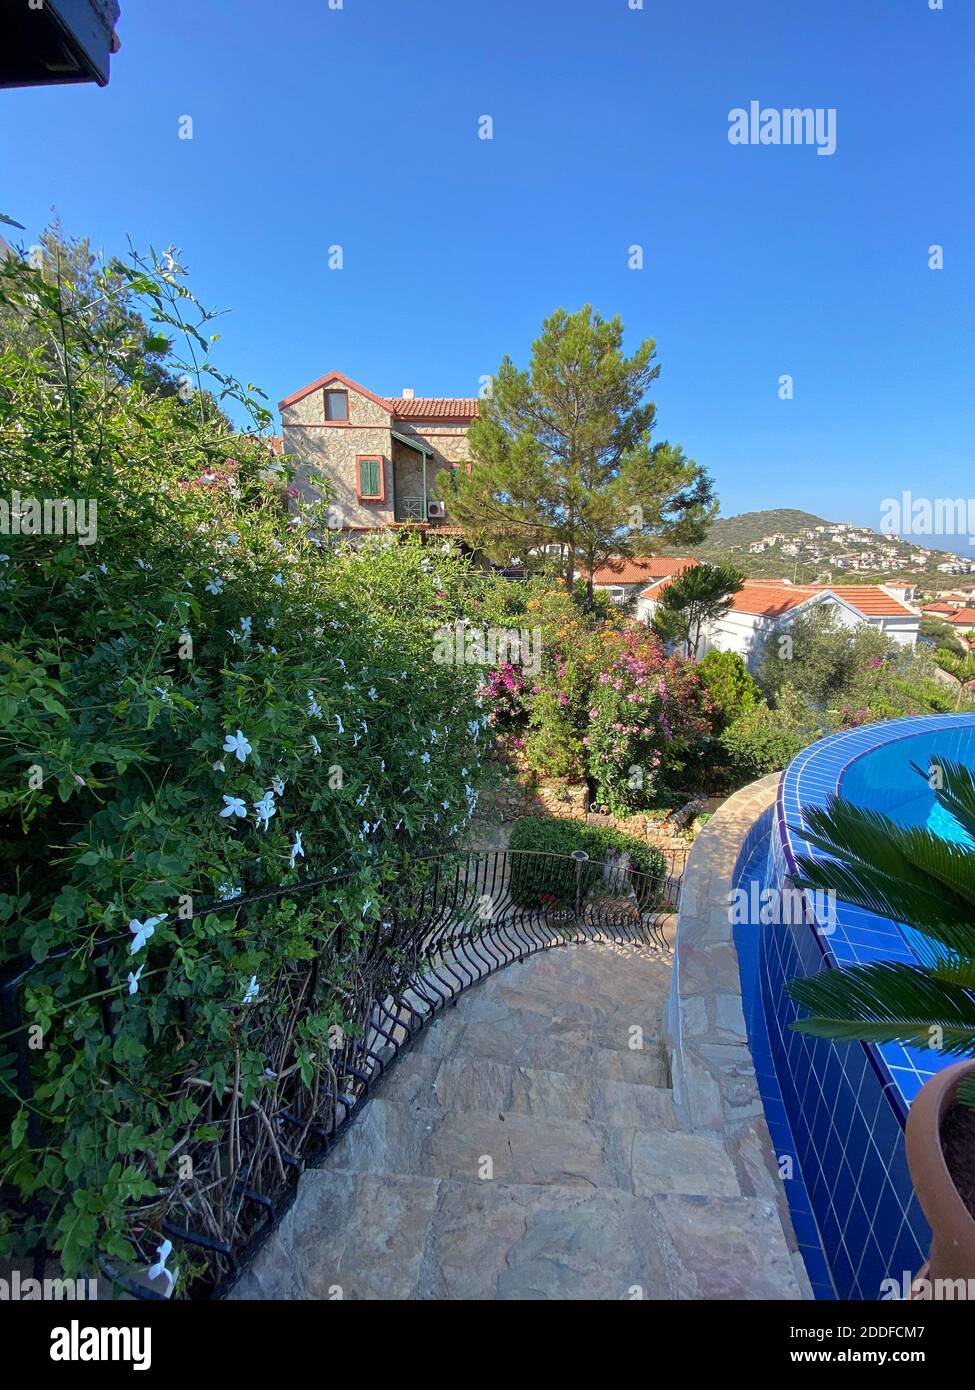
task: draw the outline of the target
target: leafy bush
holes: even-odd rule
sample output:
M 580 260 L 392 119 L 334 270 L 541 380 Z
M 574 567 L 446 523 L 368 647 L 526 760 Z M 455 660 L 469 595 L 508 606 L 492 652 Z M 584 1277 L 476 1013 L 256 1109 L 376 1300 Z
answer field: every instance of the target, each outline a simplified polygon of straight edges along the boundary
M 710 695 L 715 715 L 715 730 L 719 732 L 744 714 L 753 709 L 761 702 L 761 692 L 749 673 L 745 663 L 739 653 L 714 649 L 706 654 L 698 664 L 697 671 Z
M 600 866 L 615 856 L 627 855 L 634 872 L 662 881 L 667 873 L 666 857 L 659 849 L 611 827 L 592 826 L 587 823 L 543 817 L 524 817 L 514 823 L 509 840 L 509 850 L 551 855 L 570 856 L 574 850 L 585 850 L 591 862 L 584 867 L 582 882 L 586 889 L 596 886 L 602 877 Z M 514 901 L 521 907 L 565 907 L 574 901 L 579 872 L 576 864 L 567 857 L 561 862 L 534 863 L 527 855 L 512 854 L 511 891 Z
M 269 1103 L 276 1083 L 249 1021 L 255 996 L 279 1009 L 273 982 L 296 961 L 318 959 L 332 990 L 327 1008 L 302 1019 L 287 1061 L 311 1077 L 331 1023 L 358 1025 L 341 1003 L 354 993 L 362 935 L 377 928 L 391 888 L 415 858 L 453 845 L 473 812 L 487 715 L 478 708 L 474 670 L 439 665 L 431 657 L 435 630 L 468 587 L 468 569 L 455 555 L 379 540 L 356 550 L 320 535 L 320 514 L 287 496 L 288 475 L 258 437 L 231 434 L 221 411 L 201 404 L 203 380 L 214 382 L 261 428 L 268 419 L 254 393 L 212 368 L 201 312 L 174 262 L 134 262 L 94 274 L 98 318 L 63 273 L 34 272 L 14 255 L 0 265 L 0 436 L 7 469 L 22 497 L 87 499 L 97 504 L 98 543 L 34 533 L 5 536 L 0 569 L 0 928 L 5 956 L 26 950 L 37 964 L 25 996 L 28 1018 L 44 1041 L 32 1060 L 36 1105 L 50 1142 L 37 1143 L 5 1069 L 0 1172 L 35 1212 L 10 1243 L 21 1250 L 43 1235 L 69 1275 L 93 1266 L 98 1251 L 124 1264 L 149 1261 L 164 1214 L 194 1225 L 199 1194 L 176 1166 L 209 1093 L 221 1096 L 237 1075 L 244 1106 Z M 254 914 L 210 913 L 209 905 L 273 887 L 329 877 L 342 881 L 310 907 L 286 898 Z M 189 333 L 202 364 L 190 394 L 160 388 L 161 327 Z M 98 994 L 88 990 L 96 951 L 105 960 Z M 210 1230 L 226 1237 L 222 1214 L 209 1210 Z
M 783 693 L 779 708 L 773 710 L 763 702 L 739 716 L 720 736 L 719 743 L 727 759 L 733 786 L 741 786 L 775 771 L 782 770 L 803 748 L 821 736 L 821 732 L 795 695 L 787 691 Z

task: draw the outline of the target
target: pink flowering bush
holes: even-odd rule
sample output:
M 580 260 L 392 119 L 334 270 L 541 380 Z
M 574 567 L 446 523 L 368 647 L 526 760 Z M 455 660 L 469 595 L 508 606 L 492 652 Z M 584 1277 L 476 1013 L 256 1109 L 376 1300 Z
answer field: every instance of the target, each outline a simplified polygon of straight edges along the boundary
M 645 630 L 635 628 L 622 633 L 606 633 L 602 640 L 600 669 L 594 681 L 582 743 L 586 751 L 586 763 L 599 803 L 608 805 L 614 814 L 627 814 L 652 804 L 654 800 L 688 781 L 694 763 L 701 758 L 711 741 L 714 713 L 711 697 L 692 664 L 676 656 L 668 657 L 654 637 Z

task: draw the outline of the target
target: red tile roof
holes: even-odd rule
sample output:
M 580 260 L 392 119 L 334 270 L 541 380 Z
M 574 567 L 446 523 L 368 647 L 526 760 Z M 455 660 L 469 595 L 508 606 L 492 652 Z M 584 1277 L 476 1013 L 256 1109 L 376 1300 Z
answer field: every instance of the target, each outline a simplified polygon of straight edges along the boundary
M 931 613 L 950 615 L 958 611 L 949 604 L 933 602 L 922 605 L 921 611 L 926 614 Z
M 746 580 L 741 590 L 732 597 L 731 610 L 766 617 L 776 617 L 795 608 L 822 593 L 832 593 L 867 617 L 892 616 L 915 616 L 912 609 L 874 585 L 795 585 L 782 581 Z
M 965 626 L 975 625 L 975 609 L 971 608 L 953 611 L 953 615 L 945 620 L 950 624 L 955 624 Z
M 910 607 L 887 593 L 880 586 L 870 585 L 855 585 L 849 586 L 825 585 L 820 587 L 831 591 L 867 616 L 917 616 Z
M 382 397 L 337 371 L 333 371 L 279 401 L 278 409 L 285 409 L 315 391 L 336 382 L 373 401 L 397 419 L 428 419 L 468 421 L 478 414 L 478 398 L 466 398 Z
M 767 617 L 777 617 L 806 602 L 819 591 L 812 586 L 787 585 L 780 581 L 765 582 L 760 581 L 745 581 L 741 590 L 732 596 L 731 611 L 741 612 L 751 615 Z
M 425 398 L 421 397 L 403 398 L 385 398 L 385 402 L 396 419 L 436 419 L 469 420 L 478 415 L 478 398 Z
M 691 557 L 637 557 L 631 558 L 613 557 L 593 573 L 593 583 L 598 586 L 625 585 L 643 583 L 652 583 L 666 577 L 671 577 L 690 567 L 696 566 L 699 562 Z

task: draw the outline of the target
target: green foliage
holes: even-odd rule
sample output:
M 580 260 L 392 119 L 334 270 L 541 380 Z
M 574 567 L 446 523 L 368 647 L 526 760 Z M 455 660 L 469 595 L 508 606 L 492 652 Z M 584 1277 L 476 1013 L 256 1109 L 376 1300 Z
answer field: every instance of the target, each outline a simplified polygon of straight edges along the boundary
M 557 543 L 565 547 L 564 577 L 570 582 L 576 568 L 588 574 L 612 554 L 630 555 L 634 546 L 662 540 L 680 544 L 700 539 L 715 509 L 710 478 L 675 445 L 651 442 L 656 406 L 645 397 L 659 373 L 652 339 L 640 343 L 631 358 L 623 354 L 623 326 L 618 318 L 607 321 L 587 306 L 572 314 L 560 309 L 546 320 L 534 345 L 528 370 L 521 370 L 506 356 L 494 378 L 493 391 L 468 433 L 474 468 L 443 471 L 438 479 L 452 516 L 494 559 L 508 563 L 515 555 L 527 561 L 532 548 Z
M 566 907 L 574 901 L 577 884 L 581 881 L 587 892 L 602 881 L 600 866 L 623 855 L 627 856 L 633 871 L 660 881 L 660 894 L 655 889 L 641 896 L 645 909 L 660 898 L 666 873 L 666 858 L 658 848 L 610 827 L 600 827 L 581 822 L 542 817 L 524 817 L 513 824 L 508 848 L 514 852 L 511 874 L 511 893 L 516 904 L 523 907 Z M 566 856 L 564 863 L 538 862 L 526 857 L 531 853 Z M 588 853 L 590 861 L 581 871 L 569 857 L 576 849 Z
M 664 641 L 681 645 L 687 655 L 696 656 L 704 629 L 728 611 L 734 594 L 741 589 L 744 577 L 741 571 L 730 565 L 701 564 L 685 568 L 662 589 L 651 625 L 656 634 Z
M 124 1262 L 149 1258 L 163 1213 L 228 1235 L 214 1190 L 205 1215 L 174 1165 L 194 1134 L 205 1098 L 240 1078 L 245 1106 L 274 1092 L 255 1017 L 290 1007 L 274 984 L 297 961 L 319 959 L 330 987 L 321 1009 L 306 1014 L 284 1060 L 310 1081 L 329 1023 L 358 1024 L 343 1011 L 360 978 L 359 943 L 414 860 L 454 845 L 472 814 L 487 720 L 477 705 L 477 672 L 432 660 L 437 625 L 461 613 L 473 586 L 467 565 L 453 554 L 377 540 L 355 550 L 326 536 L 319 512 L 287 497 L 288 478 L 257 433 L 269 420 L 258 392 L 219 372 L 210 358 L 209 319 L 169 260 L 135 258 L 104 275 L 85 264 L 108 307 L 77 293 L 69 263 L 34 272 L 15 256 L 0 264 L 0 437 L 8 475 L 24 498 L 71 498 L 97 505 L 97 541 L 31 532 L 4 536 L 0 573 L 0 933 L 6 958 L 24 950 L 38 963 L 26 994 L 28 1018 L 44 1039 L 32 1062 L 42 1143 L 34 1139 L 5 1068 L 0 1175 L 24 1199 L 35 1199 L 43 1234 L 69 1274 L 93 1267 L 97 1250 Z M 323 896 L 278 899 L 241 915 L 206 911 L 220 900 L 329 877 L 341 880 Z M 205 382 L 251 417 L 254 435 L 230 434 L 223 412 L 200 403 Z M 188 364 L 167 352 L 163 333 L 193 345 Z M 160 390 L 160 371 L 196 383 L 189 392 Z M 250 977 L 259 981 L 261 1005 L 244 1007 Z M 104 960 L 97 989 L 91 987 L 96 949 Z M 390 972 L 400 945 L 390 940 Z
M 933 643 L 938 653 L 953 655 L 957 657 L 963 657 L 967 654 L 967 650 L 956 632 L 945 622 L 934 618 L 922 617 L 919 627 L 919 633 L 921 637 L 926 639 Z
M 800 699 L 793 692 L 783 691 L 778 709 L 773 710 L 763 702 L 748 709 L 725 728 L 718 741 L 727 762 L 732 783 L 736 786 L 744 785 L 769 773 L 783 769 L 801 750 L 820 736 L 821 732 Z
M 753 710 L 761 701 L 761 694 L 744 661 L 738 653 L 714 649 L 706 654 L 698 664 L 697 672 L 709 693 L 715 710 L 715 726 L 718 733 L 745 714 Z
M 923 964 L 885 962 L 820 972 L 816 977 L 789 981 L 789 993 L 813 1015 L 792 1025 L 799 1031 L 837 1041 L 898 1042 L 927 1049 L 933 1045 L 949 1056 L 975 1057 L 975 779 L 972 768 L 934 758 L 928 780 L 941 807 L 959 821 L 969 840 L 964 844 L 941 838 L 926 827 L 902 827 L 887 817 L 833 797 L 825 810 L 807 811 L 803 836 L 830 858 L 800 858 L 798 886 L 832 892 L 843 901 L 898 922 L 907 923 L 927 939 Z
M 875 720 L 929 712 L 948 712 L 956 707 L 957 694 L 932 679 L 932 666 L 924 652 L 915 654 L 881 631 L 861 622 L 848 628 L 830 607 L 816 606 L 770 634 L 760 654 L 757 672 L 758 683 L 773 702 L 779 702 L 788 689 L 820 712 L 824 728 L 843 728 Z
M 893 640 L 882 632 L 863 623 L 846 627 L 831 606 L 815 605 L 771 633 L 761 650 L 757 670 L 757 682 L 770 699 L 776 699 L 786 685 L 817 707 L 824 708 L 845 702 L 853 702 L 867 683 L 875 688 L 884 667 L 896 659 L 897 650 Z

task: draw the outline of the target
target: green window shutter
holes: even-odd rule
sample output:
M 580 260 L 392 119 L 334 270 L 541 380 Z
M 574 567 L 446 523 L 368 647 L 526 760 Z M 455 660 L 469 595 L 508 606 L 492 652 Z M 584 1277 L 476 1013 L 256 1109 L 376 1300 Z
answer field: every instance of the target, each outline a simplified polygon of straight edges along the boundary
M 368 459 L 361 459 L 359 463 L 360 475 L 360 492 L 363 497 L 376 498 L 380 496 L 381 490 L 380 468 L 381 464 L 380 460 L 373 458 Z

